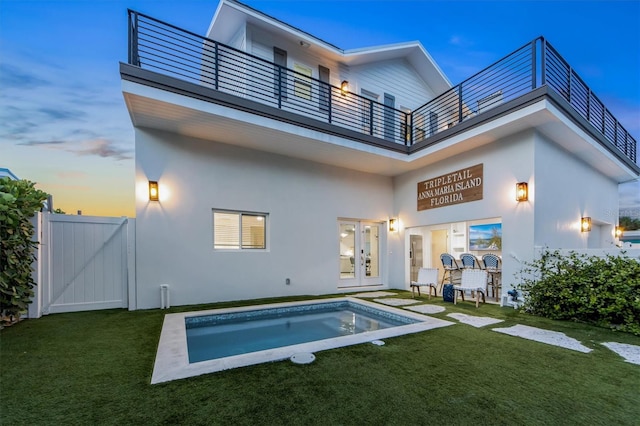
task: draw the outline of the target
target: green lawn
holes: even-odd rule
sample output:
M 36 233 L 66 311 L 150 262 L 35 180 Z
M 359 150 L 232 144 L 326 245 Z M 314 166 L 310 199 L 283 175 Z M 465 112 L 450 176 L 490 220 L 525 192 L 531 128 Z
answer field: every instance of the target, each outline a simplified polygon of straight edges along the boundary
M 315 363 L 302 366 L 286 361 L 264 364 L 156 385 L 149 384 L 164 313 L 169 311 L 137 311 L 115 310 L 51 315 L 35 320 L 26 320 L 0 332 L 1 377 L 0 424 L 12 425 L 181 424 L 278 424 L 367 425 L 482 424 L 503 425 L 598 424 L 638 425 L 640 417 L 640 365 L 631 364 L 598 343 L 610 341 L 640 345 L 640 338 L 582 324 L 550 321 L 518 313 L 512 309 L 484 304 L 477 310 L 472 302 L 445 304 L 441 300 L 429 302 L 446 306 L 448 312 L 460 312 L 506 319 L 503 323 L 479 329 L 462 324 L 386 340 L 384 347 L 366 344 L 316 353 Z M 490 331 L 492 327 L 506 327 L 517 323 L 561 331 L 594 350 L 584 354 Z M 173 308 L 168 312 L 293 300 L 289 298 Z M 445 313 L 433 316 L 448 320 Z

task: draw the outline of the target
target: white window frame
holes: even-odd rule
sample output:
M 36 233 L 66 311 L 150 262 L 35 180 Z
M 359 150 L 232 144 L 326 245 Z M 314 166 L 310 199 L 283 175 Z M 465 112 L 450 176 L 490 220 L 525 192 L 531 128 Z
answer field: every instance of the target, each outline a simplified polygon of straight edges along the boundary
M 256 212 L 220 209 L 213 208 L 212 211 L 212 238 L 213 236 L 212 246 L 215 251 L 232 251 L 236 252 L 241 251 L 267 251 L 268 247 L 268 236 L 269 214 L 262 212 Z M 238 229 L 238 245 L 228 245 L 216 244 L 216 213 L 230 215 L 237 215 L 238 219 L 237 227 Z M 243 231 L 242 226 L 243 222 L 242 217 L 244 216 L 261 217 L 264 223 L 263 228 L 263 245 L 259 247 L 248 246 L 243 244 Z

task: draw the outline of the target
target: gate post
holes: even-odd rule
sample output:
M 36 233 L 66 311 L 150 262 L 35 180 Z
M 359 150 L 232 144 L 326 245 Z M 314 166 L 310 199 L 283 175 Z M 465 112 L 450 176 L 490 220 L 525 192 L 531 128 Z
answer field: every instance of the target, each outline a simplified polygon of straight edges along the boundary
M 28 308 L 28 312 L 27 316 L 31 319 L 42 317 L 42 300 L 46 285 L 45 279 L 46 257 L 48 246 L 47 236 L 43 231 L 43 224 L 45 217 L 48 213 L 38 212 L 31 220 L 34 227 L 33 241 L 38 243 L 35 254 L 36 258 L 32 266 L 32 278 L 36 284 L 33 290 L 34 294 Z
M 137 310 L 137 298 L 136 269 L 136 234 L 135 219 L 128 218 L 127 222 L 127 226 L 126 230 L 127 234 L 127 271 L 128 311 Z

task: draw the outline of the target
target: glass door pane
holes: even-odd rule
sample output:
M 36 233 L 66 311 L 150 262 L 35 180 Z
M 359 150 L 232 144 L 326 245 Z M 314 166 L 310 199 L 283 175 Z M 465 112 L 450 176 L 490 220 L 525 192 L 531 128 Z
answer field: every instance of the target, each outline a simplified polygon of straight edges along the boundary
M 356 260 L 357 253 L 356 240 L 356 222 L 340 222 L 339 227 L 339 253 L 340 275 L 340 280 L 352 280 L 356 278 L 356 271 L 360 262 Z
M 365 266 L 363 284 L 380 284 L 380 239 L 381 225 L 372 223 L 362 223 L 363 231 L 362 235 L 363 241 L 363 253 L 365 261 Z
M 380 239 L 383 228 L 382 224 L 356 221 L 339 221 L 339 243 L 340 287 L 350 287 L 381 284 L 381 244 Z

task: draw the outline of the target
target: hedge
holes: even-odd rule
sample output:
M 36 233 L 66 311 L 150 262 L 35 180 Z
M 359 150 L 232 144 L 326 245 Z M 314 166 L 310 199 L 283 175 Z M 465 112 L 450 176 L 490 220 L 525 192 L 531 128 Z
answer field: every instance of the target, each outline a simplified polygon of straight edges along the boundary
M 32 277 L 32 264 L 35 259 L 34 251 L 38 244 L 33 241 L 34 228 L 30 220 L 36 212 L 40 210 L 43 202 L 47 197 L 46 193 L 35 188 L 32 182 L 25 180 L 11 180 L 7 177 L 2 177 L 0 181 L 0 314 L 2 325 L 10 324 L 18 321 L 21 314 L 25 313 L 34 294 L 32 289 L 35 284 Z
M 519 273 L 521 283 L 516 287 L 523 293 L 525 301 L 522 309 L 532 314 L 553 319 L 582 321 L 640 335 L 640 259 L 628 257 L 623 250 L 620 256 L 608 255 L 601 257 L 571 252 L 566 256 L 557 251 L 544 250 L 540 258 L 530 263 L 525 263 L 525 267 Z

